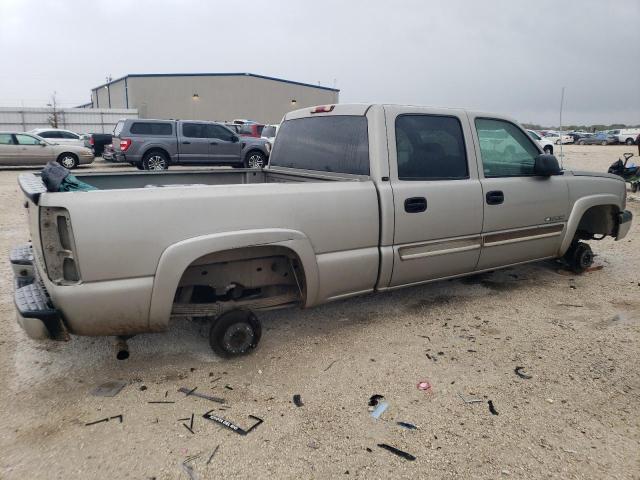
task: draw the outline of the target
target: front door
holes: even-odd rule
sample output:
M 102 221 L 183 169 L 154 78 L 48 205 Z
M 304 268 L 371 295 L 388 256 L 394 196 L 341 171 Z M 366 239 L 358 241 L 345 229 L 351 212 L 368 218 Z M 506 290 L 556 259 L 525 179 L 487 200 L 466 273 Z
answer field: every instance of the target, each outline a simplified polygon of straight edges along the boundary
M 50 160 L 54 160 L 51 146 L 49 144 L 43 145 L 41 139 L 28 134 L 15 134 L 14 136 L 17 147 L 18 145 L 17 152 L 16 165 L 41 165 L 45 164 Z
M 212 162 L 219 163 L 239 163 L 241 160 L 241 154 L 242 146 L 234 132 L 222 126 L 213 124 L 208 124 L 207 129 L 210 142 L 209 149 L 209 156 Z
M 462 112 L 416 108 L 411 112 L 388 105 L 385 109 L 388 139 L 390 170 L 395 212 L 394 261 L 390 286 L 400 286 L 474 271 L 481 250 L 482 196 L 470 129 L 466 115 Z
M 20 147 L 16 144 L 13 139 L 13 135 L 9 133 L 0 133 L 0 165 L 15 165 L 18 152 Z
M 478 149 L 482 167 L 480 177 L 483 193 L 484 215 L 483 230 L 483 247 L 477 269 L 485 269 L 555 256 L 559 249 L 567 219 L 569 203 L 567 182 L 562 175 L 543 177 L 534 175 L 534 160 L 541 152 L 532 139 L 519 127 L 509 121 L 471 116 L 471 120 L 475 127 Z
M 191 122 L 181 123 L 181 134 L 179 140 L 180 163 L 203 163 L 209 161 L 209 146 L 210 140 L 207 135 L 207 124 Z

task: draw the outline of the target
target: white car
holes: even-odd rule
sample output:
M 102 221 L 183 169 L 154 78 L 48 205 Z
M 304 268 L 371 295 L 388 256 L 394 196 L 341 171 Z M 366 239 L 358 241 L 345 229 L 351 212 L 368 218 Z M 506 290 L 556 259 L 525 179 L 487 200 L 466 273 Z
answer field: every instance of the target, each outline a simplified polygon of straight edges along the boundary
M 573 137 L 569 135 L 557 133 L 558 132 L 546 132 L 548 133 L 543 137 L 553 142 L 554 144 L 558 145 L 562 143 L 563 144 L 573 143 L 574 141 Z
M 279 128 L 279 124 L 273 124 L 271 125 L 265 125 L 263 129 L 261 134 L 261 138 L 267 139 L 272 146 L 274 142 Z
M 640 129 L 636 128 L 631 128 L 629 129 L 612 130 L 611 134 L 616 137 L 619 143 L 629 145 L 634 145 L 636 140 L 640 134 Z
M 88 147 L 88 136 L 82 135 L 69 130 L 50 128 L 40 128 L 29 131 L 28 133 L 34 134 L 50 142 L 65 145 L 75 145 L 84 147 Z
M 538 143 L 545 153 L 549 154 L 553 154 L 553 147 L 554 143 L 551 140 L 541 136 L 532 130 L 527 130 L 527 132 L 530 136 L 532 138 Z

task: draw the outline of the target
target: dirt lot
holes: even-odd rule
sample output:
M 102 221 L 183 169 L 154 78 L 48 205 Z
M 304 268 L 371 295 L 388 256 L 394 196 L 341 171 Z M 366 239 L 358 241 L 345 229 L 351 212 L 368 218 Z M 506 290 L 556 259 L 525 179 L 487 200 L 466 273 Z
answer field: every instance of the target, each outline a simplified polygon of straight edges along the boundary
M 306 311 L 292 310 L 262 314 L 265 330 L 261 345 L 250 357 L 224 362 L 211 354 L 207 340 L 193 324 L 174 324 L 167 334 L 143 335 L 130 340 L 131 359 L 117 361 L 109 339 L 75 338 L 69 343 L 36 343 L 25 336 L 14 320 L 11 271 L 7 261 L 0 262 L 2 288 L 0 298 L 0 479 L 44 479 L 97 478 L 168 479 L 189 478 L 181 465 L 190 455 L 202 455 L 189 463 L 197 478 L 485 478 L 640 479 L 640 275 L 640 239 L 635 225 L 624 242 L 592 242 L 601 269 L 579 276 L 560 274 L 558 263 L 543 262 L 461 280 L 442 282 L 387 294 L 371 295 Z M 6 260 L 10 247 L 29 239 L 16 181 L 19 169 L 0 171 L 0 257 Z M 246 427 L 251 413 L 265 422 L 244 437 L 203 419 L 202 414 L 218 404 L 177 393 L 178 387 L 197 388 L 199 392 L 225 397 L 231 408 L 218 413 Z M 567 146 L 564 165 L 604 171 L 627 147 Z M 128 385 L 114 398 L 93 397 L 90 391 L 109 380 L 124 380 Z M 366 404 L 372 394 L 383 394 L 390 406 L 377 422 L 371 417 Z M 416 461 L 406 461 L 376 446 L 383 442 L 414 454 Z M 122 414 L 124 418 L 87 427 L 84 423 Z M 640 203 L 631 196 L 627 207 L 640 219 Z M 430 394 L 416 389 L 416 383 L 427 379 L 433 386 Z M 192 435 L 179 420 L 195 414 Z M 520 365 L 532 378 L 523 380 L 513 372 Z M 298 408 L 292 403 L 293 394 L 301 394 L 305 406 Z M 397 421 L 414 423 L 418 430 L 400 428 Z M 491 399 L 499 415 L 490 414 L 487 401 Z M 124 169 L 98 162 L 94 168 Z M 459 395 L 483 401 L 465 404 Z M 207 466 L 207 460 L 218 444 L 219 450 Z M 152 405 L 148 401 L 175 401 Z

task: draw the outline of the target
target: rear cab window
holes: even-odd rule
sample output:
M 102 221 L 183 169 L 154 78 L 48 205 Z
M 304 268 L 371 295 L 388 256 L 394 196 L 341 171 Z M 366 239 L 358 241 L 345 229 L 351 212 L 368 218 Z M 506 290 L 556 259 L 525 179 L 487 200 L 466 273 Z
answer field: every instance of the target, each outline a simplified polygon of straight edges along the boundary
M 133 122 L 130 128 L 130 133 L 140 135 L 150 135 L 163 136 L 172 135 L 173 131 L 171 123 L 157 122 Z
M 284 167 L 337 173 L 361 175 L 369 175 L 369 163 L 368 126 L 366 117 L 362 116 L 335 115 L 319 117 L 309 117 L 288 120 L 282 123 L 278 132 L 278 138 L 270 157 L 270 165 Z

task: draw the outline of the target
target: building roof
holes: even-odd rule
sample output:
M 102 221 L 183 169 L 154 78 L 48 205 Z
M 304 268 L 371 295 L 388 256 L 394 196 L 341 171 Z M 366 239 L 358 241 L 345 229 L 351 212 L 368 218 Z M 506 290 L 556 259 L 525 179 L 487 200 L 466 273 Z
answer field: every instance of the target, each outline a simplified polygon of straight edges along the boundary
M 246 76 L 263 79 L 280 82 L 324 90 L 339 92 L 339 89 L 332 88 L 323 86 L 288 80 L 250 73 L 166 73 L 162 74 L 158 73 L 153 74 L 129 74 L 93 88 L 92 91 L 94 91 L 104 87 L 128 78 L 145 77 L 209 77 L 232 76 Z

